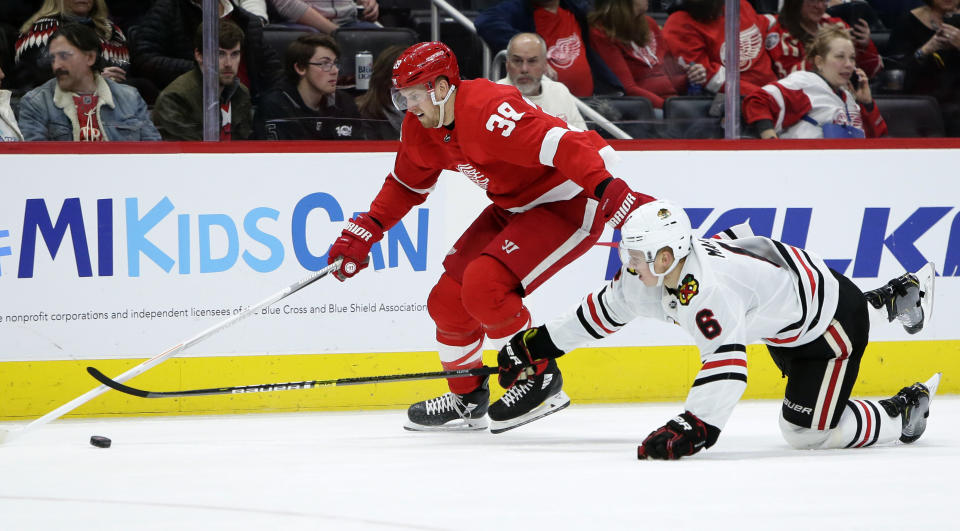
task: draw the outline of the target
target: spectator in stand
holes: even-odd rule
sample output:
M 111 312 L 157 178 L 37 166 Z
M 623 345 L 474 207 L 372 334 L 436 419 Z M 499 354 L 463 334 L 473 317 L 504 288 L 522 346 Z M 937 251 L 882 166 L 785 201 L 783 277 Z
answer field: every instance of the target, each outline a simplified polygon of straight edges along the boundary
M 236 6 L 241 8 L 254 15 L 260 20 L 261 24 L 265 25 L 269 22 L 269 18 L 266 0 L 230 0 L 230 2 Z
M 624 87 L 627 95 L 647 97 L 657 109 L 663 108 L 664 98 L 688 92 L 688 84 L 702 86 L 706 81 L 706 70 L 701 64 L 691 63 L 680 66 L 674 57 L 669 54 L 661 30 L 654 19 L 646 15 L 648 0 L 597 0 L 595 9 L 588 17 L 591 28 L 591 41 L 595 49 L 617 76 Z
M 322 34 L 309 34 L 298 38 L 287 47 L 285 61 L 287 82 L 284 86 L 265 95 L 258 106 L 254 121 L 255 133 L 257 139 L 279 140 L 362 139 L 359 111 L 352 97 L 347 92 L 337 89 L 340 50 L 333 38 Z
M 937 99 L 943 112 L 947 136 L 960 137 L 960 17 L 957 0 L 925 0 L 926 5 L 917 8 L 905 14 L 892 32 L 889 47 L 891 54 L 903 57 L 905 69 L 904 91 L 913 94 L 928 94 Z
M 798 71 L 747 96 L 744 100 L 743 108 L 747 123 L 755 126 L 761 138 L 857 138 L 886 136 L 887 127 L 873 100 L 866 73 L 855 65 L 855 43 L 844 28 L 831 24 L 822 27 L 807 47 L 809 61 L 814 67 L 814 71 Z
M 15 115 L 10 103 L 11 99 L 11 91 L 0 89 L 0 142 L 22 141 L 23 137 L 18 126 Z M 0 86 L 2 86 L 2 82 L 5 77 L 4 71 L 0 67 Z
M 269 0 L 283 21 L 300 24 L 313 27 L 324 33 L 332 34 L 337 28 L 381 28 L 376 22 L 379 17 L 379 6 L 376 0 Z
M 152 6 L 155 0 L 106 0 L 106 4 L 110 12 L 111 18 L 125 33 L 129 33 L 129 28 L 138 25 L 139 21 Z
M 547 59 L 547 51 L 546 44 L 542 37 L 534 33 L 521 33 L 514 36 L 508 43 L 506 65 L 507 77 L 498 81 L 499 84 L 515 86 L 526 98 L 539 106 L 547 113 L 562 119 L 572 126 L 583 130 L 587 129 L 585 122 L 576 105 L 576 99 L 565 85 L 546 77 Z
M 8 0 L 0 2 L 0 64 L 11 76 L 8 80 L 8 86 L 12 86 L 14 70 L 13 65 L 13 51 L 20 28 L 43 4 L 44 0 L 21 0 L 17 1 Z
M 160 140 L 160 136 L 149 117 L 146 104 L 135 88 L 117 83 L 100 75 L 104 62 L 101 52 L 101 38 L 95 30 L 83 24 L 65 22 L 49 38 L 49 53 L 55 78 L 28 92 L 20 101 L 19 125 L 25 140 L 82 141 L 117 141 Z
M 99 39 L 102 59 L 104 65 L 101 75 L 107 79 L 119 83 L 125 81 L 130 59 L 126 37 L 118 26 L 109 19 L 109 14 L 104 0 L 46 0 L 38 11 L 33 14 L 23 25 L 16 43 L 15 54 L 16 67 L 15 84 L 22 88 L 31 88 L 41 85 L 52 77 L 51 61 L 47 51 L 49 38 L 65 22 L 76 22 L 86 24 L 95 29 Z
M 533 32 L 543 37 L 547 45 L 548 75 L 553 79 L 550 69 L 556 72 L 556 80 L 562 82 L 576 97 L 588 97 L 594 94 L 623 93 L 623 88 L 616 76 L 591 46 L 587 21 L 589 5 L 585 0 L 504 0 L 498 4 L 480 13 L 474 22 L 479 35 L 496 51 L 506 49 L 509 39 L 518 33 Z
M 773 46 L 768 49 L 777 77 L 782 78 L 797 70 L 809 70 L 811 65 L 804 63 L 805 48 L 813 39 L 819 29 L 826 25 L 836 25 L 850 31 L 857 52 L 856 61 L 872 80 L 883 68 L 883 63 L 875 44 L 872 42 L 870 28 L 866 21 L 861 18 L 853 28 L 842 20 L 831 16 L 826 12 L 827 6 L 826 0 L 785 0 L 767 39 Z
M 697 64 L 705 66 L 707 80 L 704 88 L 711 93 L 722 92 L 726 76 L 723 54 L 724 45 L 724 0 L 684 0 L 680 8 L 669 16 L 664 26 L 663 32 L 669 51 L 681 65 Z M 740 65 L 740 94 L 746 95 L 776 80 L 769 55 L 765 46 L 770 22 L 756 12 L 747 0 L 740 0 Z
M 200 0 L 158 0 L 141 21 L 133 51 L 134 62 L 139 72 L 150 79 L 159 87 L 165 87 L 175 79 L 194 68 L 194 54 L 193 37 L 202 20 Z M 264 44 L 262 23 L 257 16 L 240 7 L 236 7 L 227 0 L 219 0 L 220 17 L 238 24 L 245 36 L 241 47 L 243 53 L 237 74 L 242 83 L 249 88 L 254 99 L 272 89 L 282 78 L 282 66 L 279 58 L 272 48 Z
M 252 104 L 249 91 L 240 81 L 237 74 L 241 64 L 242 46 L 245 41 L 243 32 L 237 24 L 229 20 L 221 19 L 219 29 L 218 67 L 220 115 L 220 140 L 244 140 L 250 138 L 252 131 Z M 178 77 L 161 92 L 153 111 L 153 118 L 164 140 L 203 140 L 202 55 L 202 25 L 195 29 L 194 44 L 194 56 L 196 64 L 190 71 Z
M 396 109 L 392 99 L 392 72 L 393 66 L 400 54 L 407 48 L 403 45 L 392 45 L 379 54 L 372 66 L 372 73 L 369 84 L 369 89 L 363 94 L 357 97 L 356 101 L 364 127 L 364 137 L 369 140 L 400 140 L 401 127 L 405 113 Z

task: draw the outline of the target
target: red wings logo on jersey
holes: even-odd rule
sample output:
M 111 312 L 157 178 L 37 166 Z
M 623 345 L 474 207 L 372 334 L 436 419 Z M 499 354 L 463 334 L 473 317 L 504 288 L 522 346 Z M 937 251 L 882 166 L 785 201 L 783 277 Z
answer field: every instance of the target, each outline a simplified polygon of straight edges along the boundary
M 480 172 L 470 164 L 457 164 L 456 169 L 463 175 L 480 187 L 485 190 L 488 188 L 489 182 L 489 178 Z
M 692 274 L 687 274 L 682 281 L 678 289 L 677 297 L 680 303 L 685 306 L 689 304 L 693 297 L 699 293 L 699 283 Z
M 651 39 L 651 43 L 643 47 L 638 46 L 635 42 L 631 42 L 632 48 L 630 54 L 635 58 L 646 63 L 650 68 L 660 63 L 656 53 L 656 39 Z
M 565 69 L 570 68 L 581 53 L 582 43 L 580 37 L 575 34 L 571 34 L 570 36 L 558 39 L 550 48 L 547 53 L 547 57 L 550 63 L 556 68 Z
M 754 59 L 756 59 L 763 48 L 764 39 L 762 33 L 758 27 L 754 24 L 739 33 L 740 43 L 739 70 L 742 72 L 750 69 L 753 64 Z M 720 53 L 721 62 L 725 64 L 726 46 L 726 42 L 721 46 Z

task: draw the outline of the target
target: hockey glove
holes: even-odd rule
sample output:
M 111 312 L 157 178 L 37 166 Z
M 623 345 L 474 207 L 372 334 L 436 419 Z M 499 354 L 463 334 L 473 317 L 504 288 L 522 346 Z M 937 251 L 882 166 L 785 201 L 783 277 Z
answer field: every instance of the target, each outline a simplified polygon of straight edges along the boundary
M 328 254 L 328 265 L 342 257 L 343 259 L 339 267 L 333 274 L 341 282 L 353 276 L 368 265 L 371 246 L 383 237 L 383 229 L 375 219 L 365 214 L 358 214 L 355 218 L 351 219 L 339 237 L 331 247 Z
M 600 207 L 601 213 L 605 222 L 615 229 L 619 229 L 629 214 L 639 206 L 654 200 L 651 196 L 632 191 L 624 180 L 616 178 L 611 178 L 601 184 Z
M 715 443 L 720 433 L 719 429 L 706 423 L 690 412 L 686 411 L 668 422 L 667 424 L 650 434 L 638 448 L 638 459 L 652 459 L 675 460 L 681 457 L 695 454 L 703 448 L 709 448 Z
M 519 332 L 501 349 L 498 355 L 499 372 L 498 377 L 499 384 L 505 389 L 512 387 L 519 380 L 523 380 L 537 372 L 536 364 L 541 364 L 545 367 L 546 363 L 537 363 L 547 359 L 552 359 L 563 355 L 563 351 L 559 350 L 552 341 L 545 326 L 541 326 Z

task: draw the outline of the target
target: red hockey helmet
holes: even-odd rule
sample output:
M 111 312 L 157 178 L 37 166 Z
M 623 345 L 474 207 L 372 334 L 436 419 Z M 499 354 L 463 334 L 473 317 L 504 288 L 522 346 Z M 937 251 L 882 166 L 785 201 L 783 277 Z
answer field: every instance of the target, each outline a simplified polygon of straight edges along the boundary
M 392 76 L 393 88 L 400 89 L 422 84 L 426 85 L 428 89 L 432 89 L 434 81 L 440 76 L 445 76 L 451 85 L 459 85 L 460 79 L 457 60 L 451 49 L 445 44 L 441 42 L 426 42 L 411 46 L 400 55 L 394 65 Z

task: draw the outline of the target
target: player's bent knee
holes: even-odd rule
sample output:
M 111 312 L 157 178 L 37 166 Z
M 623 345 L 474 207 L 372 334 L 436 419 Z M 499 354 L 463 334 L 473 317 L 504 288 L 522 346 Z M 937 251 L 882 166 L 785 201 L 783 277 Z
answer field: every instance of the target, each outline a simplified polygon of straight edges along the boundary
M 465 267 L 463 278 L 462 302 L 467 311 L 482 323 L 491 324 L 510 319 L 521 311 L 522 301 L 519 291 L 520 281 L 507 267 L 493 257 L 482 255 Z
M 437 325 L 438 329 L 446 330 L 451 333 L 472 333 L 479 330 L 479 323 L 466 311 L 461 301 L 461 285 L 444 273 L 432 289 L 428 297 L 427 304 L 428 313 Z
M 779 421 L 781 432 L 784 439 L 792 448 L 805 450 L 822 448 L 824 444 L 829 438 L 833 430 L 816 430 L 796 425 L 788 421 L 781 415 Z

